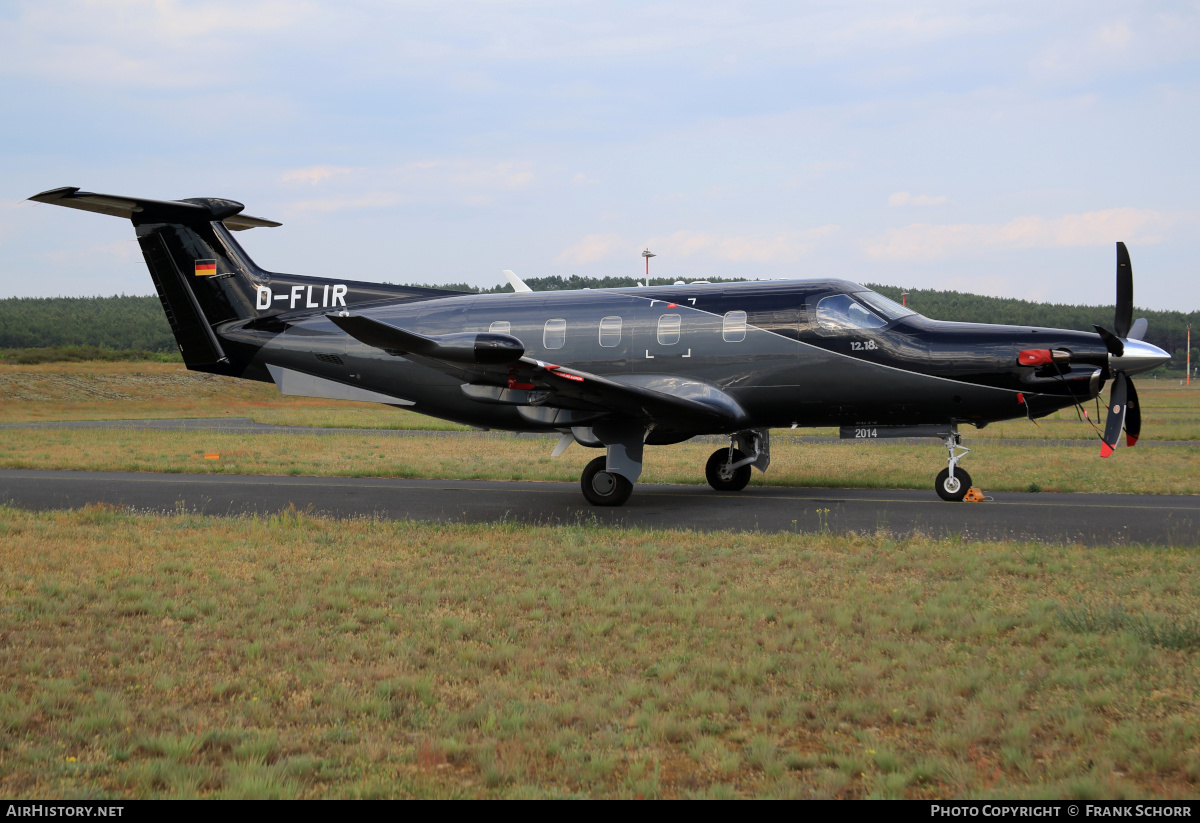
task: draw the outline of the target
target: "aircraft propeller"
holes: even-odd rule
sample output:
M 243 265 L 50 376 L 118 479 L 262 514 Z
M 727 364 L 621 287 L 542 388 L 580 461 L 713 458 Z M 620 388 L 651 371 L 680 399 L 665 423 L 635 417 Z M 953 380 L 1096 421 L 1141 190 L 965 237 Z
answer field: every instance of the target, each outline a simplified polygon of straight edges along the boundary
M 1140 405 L 1134 384 L 1127 374 L 1129 370 L 1143 371 L 1147 366 L 1147 357 L 1153 355 L 1150 349 L 1162 354 L 1157 348 L 1141 342 L 1148 328 L 1146 317 L 1133 322 L 1133 282 L 1130 258 L 1125 243 L 1117 242 L 1117 267 L 1116 300 L 1113 332 L 1099 325 L 1094 326 L 1110 355 L 1109 366 L 1114 374 L 1114 380 L 1110 395 L 1110 407 L 1102 440 L 1101 457 L 1107 457 L 1115 450 L 1123 427 L 1126 433 L 1127 446 L 1134 447 L 1140 435 L 1141 425 Z

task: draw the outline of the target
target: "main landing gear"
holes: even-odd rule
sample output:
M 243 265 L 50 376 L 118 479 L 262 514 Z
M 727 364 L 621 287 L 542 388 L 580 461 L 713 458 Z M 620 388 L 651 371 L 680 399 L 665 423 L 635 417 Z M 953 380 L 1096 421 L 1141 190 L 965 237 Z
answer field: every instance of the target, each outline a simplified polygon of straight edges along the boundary
M 608 457 L 600 456 L 589 462 L 582 473 L 581 480 L 582 492 L 589 503 L 599 506 L 621 506 L 628 500 L 633 490 L 633 483 L 622 475 L 607 471 Z
M 581 489 L 588 502 L 597 506 L 621 506 L 631 497 L 634 484 L 641 472 L 644 430 L 640 426 L 624 423 L 605 423 L 586 428 L 576 428 L 564 434 L 554 452 L 557 457 L 572 441 L 593 447 L 605 447 L 606 454 L 589 462 L 581 474 Z M 770 463 L 769 432 L 765 429 L 738 431 L 731 436 L 729 446 L 715 451 L 706 464 L 706 476 L 710 485 L 718 491 L 740 491 L 748 484 L 753 466 L 764 472 Z
M 969 473 L 964 469 L 958 467 L 958 462 L 971 450 L 961 445 L 961 437 L 955 427 L 950 433 L 943 435 L 942 439 L 948 451 L 948 467 L 938 474 L 935 481 L 935 488 L 939 496 L 944 500 L 952 502 L 961 502 L 965 497 L 972 483 Z
M 731 445 L 727 448 L 719 449 L 712 454 L 707 462 L 705 470 L 707 481 L 712 488 L 718 491 L 733 492 L 742 490 L 747 486 L 751 477 L 751 464 L 754 458 L 749 458 L 741 451 Z

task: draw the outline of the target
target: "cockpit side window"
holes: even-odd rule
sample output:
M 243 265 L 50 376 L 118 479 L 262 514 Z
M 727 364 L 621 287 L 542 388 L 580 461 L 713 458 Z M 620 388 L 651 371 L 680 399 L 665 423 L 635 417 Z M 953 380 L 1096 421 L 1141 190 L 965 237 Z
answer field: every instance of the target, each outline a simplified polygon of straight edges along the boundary
M 831 330 L 852 329 L 867 329 L 878 328 L 886 325 L 886 321 L 862 304 L 856 301 L 851 295 L 841 294 L 824 297 L 818 303 L 816 309 L 817 322 L 822 328 Z

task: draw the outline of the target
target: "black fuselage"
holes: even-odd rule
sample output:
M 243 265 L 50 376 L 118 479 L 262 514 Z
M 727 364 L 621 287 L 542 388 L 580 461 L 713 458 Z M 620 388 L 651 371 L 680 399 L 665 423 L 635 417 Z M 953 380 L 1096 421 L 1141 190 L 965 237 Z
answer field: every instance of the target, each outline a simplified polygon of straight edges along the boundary
M 1021 366 L 1016 358 L 1022 349 L 1069 350 L 1079 359 L 1102 363 L 1107 353 L 1095 334 L 1056 329 L 940 322 L 909 313 L 876 327 L 841 328 L 822 322 L 815 307 L 826 297 L 866 292 L 862 286 L 842 280 L 805 280 L 492 295 L 467 295 L 355 304 L 354 313 L 425 335 L 497 331 L 519 338 L 529 356 L 618 380 L 639 381 L 674 376 L 711 384 L 737 400 L 749 415 L 748 428 L 872 424 L 985 423 L 1029 415 L 1040 416 L 1096 395 L 1095 366 Z M 220 325 L 216 330 L 227 351 L 243 351 L 246 376 L 268 379 L 267 365 L 279 366 L 410 401 L 414 410 L 472 425 L 517 430 L 556 428 L 516 408 L 478 403 L 462 394 L 460 379 L 358 342 L 326 319 L 324 308 Z M 668 421 L 659 425 L 656 440 L 709 432 L 673 429 Z

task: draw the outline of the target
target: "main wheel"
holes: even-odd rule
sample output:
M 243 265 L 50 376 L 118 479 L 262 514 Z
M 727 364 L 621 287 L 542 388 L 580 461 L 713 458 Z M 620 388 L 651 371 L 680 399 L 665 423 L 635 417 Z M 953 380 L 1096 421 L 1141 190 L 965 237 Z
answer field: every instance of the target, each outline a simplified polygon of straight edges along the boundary
M 746 458 L 745 454 L 734 448 L 732 452 L 732 460 L 730 461 L 730 449 L 722 448 L 712 454 L 706 464 L 706 478 L 711 487 L 718 491 L 739 491 L 746 487 L 751 477 L 751 465 L 747 464 L 735 469 L 730 469 L 728 464 L 738 462 Z
M 584 496 L 591 504 L 599 506 L 620 506 L 628 500 L 633 490 L 633 483 L 622 476 L 606 471 L 607 457 L 601 456 L 588 463 L 581 476 L 581 486 Z
M 950 477 L 948 468 L 942 470 L 937 476 L 935 482 L 936 491 L 943 500 L 954 502 L 961 502 L 971 487 L 971 477 L 962 467 L 956 467 L 954 478 Z

